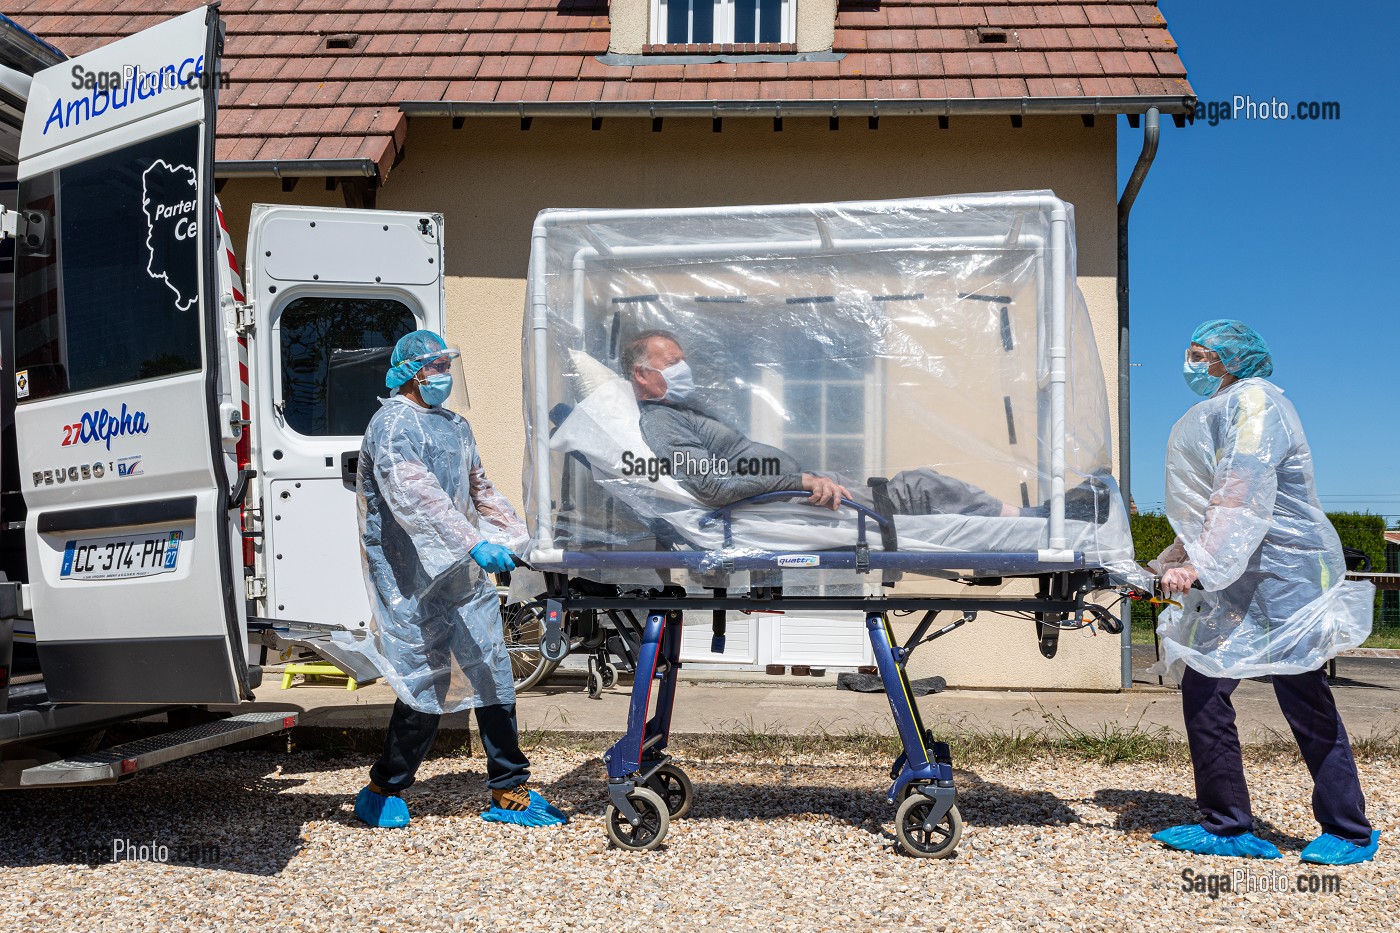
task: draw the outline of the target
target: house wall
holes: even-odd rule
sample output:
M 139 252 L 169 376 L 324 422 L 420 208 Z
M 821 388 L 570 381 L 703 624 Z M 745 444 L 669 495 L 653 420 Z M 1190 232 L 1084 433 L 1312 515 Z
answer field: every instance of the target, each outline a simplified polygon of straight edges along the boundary
M 1016 130 L 1007 118 L 954 118 L 946 131 L 930 118 L 885 118 L 871 131 L 864 120 L 846 119 L 834 133 L 825 119 L 787 119 L 779 133 L 768 119 L 725 119 L 722 133 L 713 133 L 709 120 L 666 119 L 662 133 L 652 132 L 650 120 L 605 120 L 600 131 L 591 131 L 588 119 L 536 119 L 528 132 L 514 119 L 477 119 L 454 131 L 447 119 L 415 118 L 410 125 L 406 156 L 377 196 L 379 208 L 443 212 L 447 253 L 448 340 L 462 346 L 472 398 L 471 420 L 489 472 L 507 495 L 520 502 L 524 443 L 521 401 L 520 343 L 531 224 L 539 210 L 554 207 L 669 207 L 911 197 L 955 193 L 1050 189 L 1076 207 L 1080 287 L 1085 293 L 1106 375 L 1109 410 L 1116 413 L 1116 136 L 1112 119 L 1086 129 L 1078 117 L 1030 117 Z M 1119 682 L 1119 639 L 1067 633 L 1053 662 L 1039 657 L 1031 622 L 984 617 L 914 657 L 910 675 L 942 674 L 953 686 L 1117 689 Z M 342 205 L 341 195 L 308 178 L 286 195 L 274 179 L 232 179 L 220 195 L 235 244 L 244 242 L 248 209 L 253 202 Z

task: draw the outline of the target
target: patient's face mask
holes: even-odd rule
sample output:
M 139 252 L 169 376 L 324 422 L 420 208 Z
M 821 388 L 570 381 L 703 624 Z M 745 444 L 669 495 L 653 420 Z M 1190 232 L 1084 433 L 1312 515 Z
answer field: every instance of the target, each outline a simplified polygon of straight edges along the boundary
M 665 380 L 667 388 L 663 399 L 675 403 L 683 402 L 691 396 L 695 388 L 692 371 L 685 360 L 681 360 L 671 365 L 657 371 Z

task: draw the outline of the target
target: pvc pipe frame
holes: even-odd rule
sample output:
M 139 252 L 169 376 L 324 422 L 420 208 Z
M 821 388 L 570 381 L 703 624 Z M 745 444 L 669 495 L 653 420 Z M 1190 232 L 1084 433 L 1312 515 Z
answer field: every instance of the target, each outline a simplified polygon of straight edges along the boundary
M 817 229 L 817 240 L 719 243 L 687 247 L 610 247 L 600 241 L 579 250 L 573 258 L 573 318 L 581 333 L 585 314 L 583 281 L 590 261 L 600 258 L 695 258 L 764 252 L 786 255 L 822 252 L 853 252 L 876 247 L 894 249 L 916 247 L 972 248 L 994 246 L 1038 250 L 1043 280 L 1046 265 L 1050 275 L 1050 344 L 1047 349 L 1051 444 L 1048 551 L 1063 552 L 1066 548 L 1064 497 L 1067 354 L 1067 205 L 1058 198 L 1046 196 L 999 198 L 977 196 L 934 199 L 939 205 L 1004 210 L 1032 210 L 1048 214 L 1050 226 L 1049 246 L 1038 236 L 1020 233 L 1015 223 L 1005 236 L 832 240 L 824 222 L 827 217 L 888 214 L 891 202 L 847 202 L 839 206 L 806 204 L 773 206 L 549 211 L 538 216 L 532 230 L 529 294 L 533 349 L 532 402 L 537 538 L 554 552 L 551 463 L 548 430 L 548 304 L 546 294 L 547 233 L 550 227 L 580 223 L 748 216 L 812 218 Z M 1043 313 L 1044 291 L 1040 293 Z

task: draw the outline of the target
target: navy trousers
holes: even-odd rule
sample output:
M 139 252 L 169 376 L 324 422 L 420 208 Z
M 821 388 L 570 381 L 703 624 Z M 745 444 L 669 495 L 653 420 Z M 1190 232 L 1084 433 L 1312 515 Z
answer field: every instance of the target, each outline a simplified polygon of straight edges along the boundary
M 1312 810 L 1323 831 L 1357 844 L 1369 844 L 1372 830 L 1365 814 L 1365 803 L 1349 741 L 1323 669 L 1300 674 L 1271 676 L 1276 696 L 1314 781 Z M 1252 831 L 1253 821 L 1231 695 L 1239 680 L 1210 678 L 1187 666 L 1181 684 L 1185 725 L 1192 759 L 1198 804 L 1204 816 L 1203 827 L 1214 834 L 1227 836 Z
M 433 745 L 442 715 L 418 711 L 397 699 L 389 724 L 383 755 L 370 770 L 370 779 L 375 786 L 391 793 L 399 793 L 414 783 L 416 772 Z M 479 707 L 475 714 L 487 765 L 489 788 L 499 790 L 509 789 L 526 782 L 529 777 L 529 763 L 519 745 L 515 704 Z

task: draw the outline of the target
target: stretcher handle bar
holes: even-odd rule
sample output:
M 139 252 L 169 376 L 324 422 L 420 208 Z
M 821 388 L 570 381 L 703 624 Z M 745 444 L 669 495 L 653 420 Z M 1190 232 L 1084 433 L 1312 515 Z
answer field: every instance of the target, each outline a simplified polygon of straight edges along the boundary
M 743 506 L 793 498 L 808 498 L 813 494 L 807 490 L 781 490 L 760 494 L 733 502 L 712 511 L 699 520 L 699 528 L 705 528 L 718 519 L 722 519 L 724 523 L 724 546 L 732 546 L 732 511 Z M 872 519 L 879 525 L 893 530 L 892 521 L 877 512 L 852 500 L 842 497 L 839 505 L 854 509 L 858 514 L 858 533 L 856 547 L 866 547 L 866 518 Z

